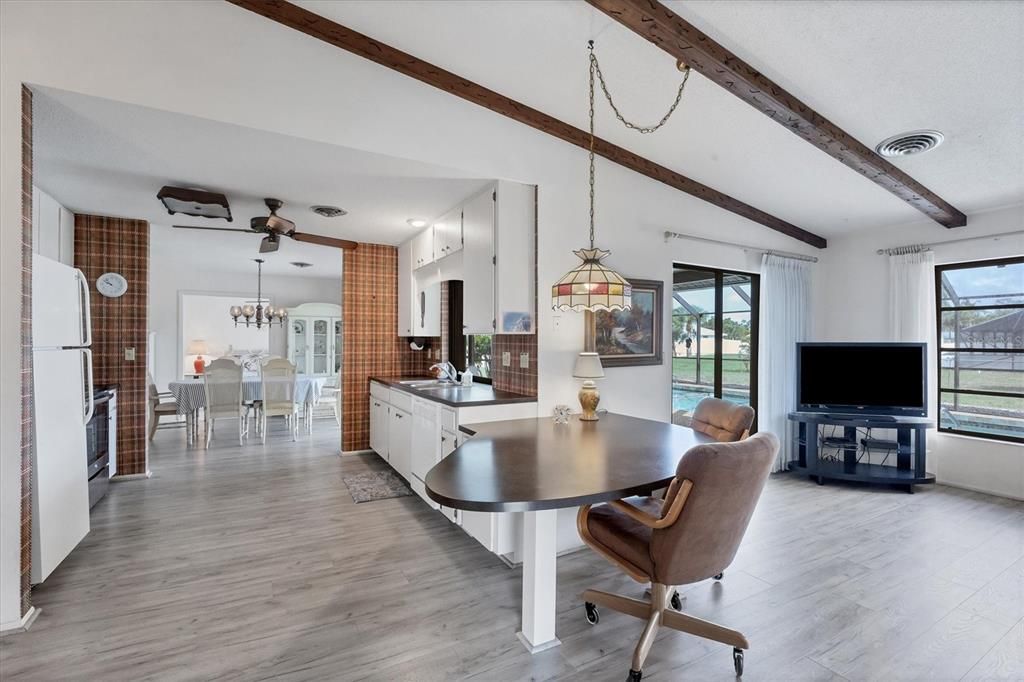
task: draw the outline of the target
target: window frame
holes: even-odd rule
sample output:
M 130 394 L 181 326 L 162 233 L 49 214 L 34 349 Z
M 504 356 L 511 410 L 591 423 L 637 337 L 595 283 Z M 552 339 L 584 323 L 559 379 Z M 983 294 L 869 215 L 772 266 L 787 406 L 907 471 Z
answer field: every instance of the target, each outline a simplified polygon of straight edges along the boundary
M 1024 354 L 1024 348 L 962 348 L 954 346 L 950 348 L 943 347 L 942 329 L 944 312 L 954 312 L 958 310 L 1024 310 L 1024 302 L 1017 304 L 1003 304 L 964 306 L 955 305 L 943 306 L 943 274 L 949 271 L 981 268 L 1003 265 L 1024 264 L 1024 256 L 1009 257 L 942 264 L 935 264 L 935 323 L 936 327 L 935 346 L 936 379 L 935 384 L 936 409 L 935 424 L 938 432 L 1012 443 L 1024 443 L 1024 437 L 979 432 L 942 426 L 942 393 L 952 394 L 1018 398 L 1024 399 L 1024 391 L 1018 393 L 977 389 L 944 388 L 942 376 L 942 353 L 977 353 Z
M 453 280 L 448 283 L 448 351 L 449 359 L 459 372 L 465 372 L 467 354 L 472 343 L 473 335 L 464 335 L 462 331 L 463 327 L 462 304 L 462 281 Z M 477 383 L 492 385 L 492 378 L 474 374 L 473 381 Z M 492 357 L 493 355 L 494 334 L 490 334 L 492 341 Z

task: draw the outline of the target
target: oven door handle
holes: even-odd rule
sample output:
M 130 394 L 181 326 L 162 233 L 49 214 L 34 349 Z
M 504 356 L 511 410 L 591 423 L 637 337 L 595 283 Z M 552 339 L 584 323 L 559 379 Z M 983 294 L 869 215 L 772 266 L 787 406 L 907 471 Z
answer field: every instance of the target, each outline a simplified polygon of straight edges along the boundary
M 92 351 L 86 348 L 81 349 L 83 355 L 87 371 L 86 373 L 87 377 L 86 382 L 83 386 L 83 392 L 87 399 L 86 407 L 83 417 L 83 424 L 87 425 L 91 420 L 94 414 L 95 409 L 95 405 L 93 393 L 93 364 Z

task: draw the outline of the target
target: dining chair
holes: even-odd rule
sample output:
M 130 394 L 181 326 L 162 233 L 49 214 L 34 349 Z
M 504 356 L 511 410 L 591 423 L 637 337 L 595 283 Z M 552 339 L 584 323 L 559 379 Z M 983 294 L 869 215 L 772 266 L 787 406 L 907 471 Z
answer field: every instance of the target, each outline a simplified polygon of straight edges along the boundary
M 242 392 L 243 371 L 241 366 L 229 358 L 219 358 L 208 365 L 204 372 L 206 446 L 208 447 L 213 437 L 216 418 L 238 418 L 239 445 L 244 445 L 244 439 L 248 434 L 248 416 L 249 408 L 243 403 Z
M 340 410 L 341 382 L 341 373 L 339 372 L 328 380 L 321 389 L 320 394 L 316 402 L 317 407 L 329 401 L 333 416 L 339 427 L 341 426 Z
M 274 416 L 284 416 L 291 431 L 293 441 L 295 441 L 298 425 L 298 407 L 296 403 L 296 366 L 286 359 L 280 358 L 270 360 L 261 366 L 262 398 L 260 409 L 257 418 L 260 424 L 261 443 L 266 443 L 267 417 Z
M 701 400 L 696 406 L 691 417 L 689 426 L 696 431 L 709 435 L 719 442 L 731 442 L 741 440 L 747 437 L 754 419 L 755 412 L 750 406 L 712 397 L 708 397 Z
M 161 417 L 177 417 L 178 407 L 174 395 L 170 392 L 158 392 L 152 376 L 147 370 L 146 378 L 147 382 L 148 431 L 148 440 L 152 442 Z M 162 399 L 171 397 L 169 402 Z
M 577 520 L 578 533 L 587 545 L 637 582 L 651 582 L 650 600 L 641 600 L 593 589 L 583 591 L 587 619 L 593 626 L 599 622 L 599 606 L 647 621 L 634 651 L 627 681 L 640 681 L 643 665 L 661 626 L 733 646 L 735 675 L 743 675 L 744 652 L 750 645 L 745 636 L 738 631 L 682 613 L 682 604 L 675 587 L 720 577 L 734 559 L 779 450 L 779 439 L 771 433 L 761 433 L 737 442 L 699 444 L 687 451 L 680 461 L 666 497 L 630 498 L 592 507 L 588 504 L 579 509 Z

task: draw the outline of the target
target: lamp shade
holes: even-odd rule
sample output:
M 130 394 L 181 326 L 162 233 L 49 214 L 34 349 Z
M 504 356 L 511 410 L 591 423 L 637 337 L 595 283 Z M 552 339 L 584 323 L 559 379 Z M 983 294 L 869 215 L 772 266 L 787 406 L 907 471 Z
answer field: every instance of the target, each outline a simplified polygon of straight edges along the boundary
M 573 375 L 575 378 L 586 379 L 594 379 L 605 377 L 599 355 L 594 352 L 580 352 L 576 360 Z
M 600 249 L 592 248 L 573 251 L 583 262 L 564 276 L 552 288 L 552 309 L 581 311 L 586 310 L 628 310 L 631 306 L 631 284 L 617 272 L 608 267 L 601 262 L 610 252 Z
M 208 346 L 204 339 L 193 339 L 188 345 L 186 353 L 190 355 L 201 355 L 208 354 Z

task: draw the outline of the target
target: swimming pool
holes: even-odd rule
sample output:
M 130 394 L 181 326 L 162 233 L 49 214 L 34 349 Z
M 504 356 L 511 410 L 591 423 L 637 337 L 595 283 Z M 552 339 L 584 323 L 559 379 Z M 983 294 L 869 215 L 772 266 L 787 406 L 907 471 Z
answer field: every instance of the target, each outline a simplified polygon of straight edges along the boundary
M 674 385 L 672 391 L 672 408 L 673 412 L 679 411 L 692 412 L 698 402 L 704 398 L 713 396 L 713 388 L 709 386 L 702 386 L 688 385 L 684 386 Z M 749 404 L 749 395 L 745 392 L 723 390 L 723 399 L 742 404 Z

